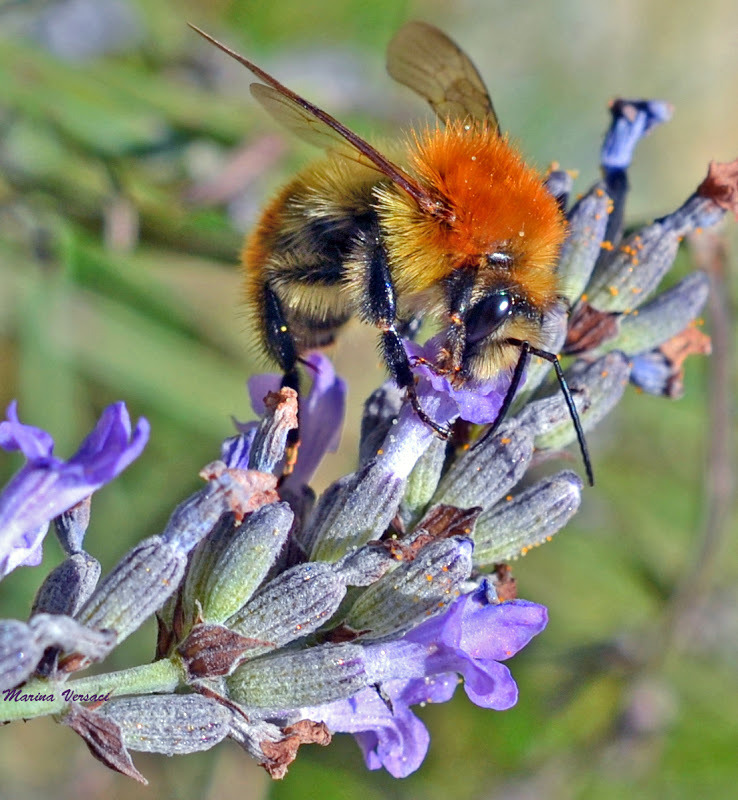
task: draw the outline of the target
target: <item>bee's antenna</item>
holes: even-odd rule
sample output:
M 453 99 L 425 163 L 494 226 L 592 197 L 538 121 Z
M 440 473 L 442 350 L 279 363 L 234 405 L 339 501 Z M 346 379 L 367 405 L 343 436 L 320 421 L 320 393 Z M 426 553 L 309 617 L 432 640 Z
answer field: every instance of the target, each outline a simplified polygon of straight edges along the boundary
M 510 383 L 495 421 L 478 444 L 486 440 L 496 431 L 508 412 L 521 381 L 528 358 L 531 354 L 544 359 L 552 364 L 574 426 L 589 485 L 594 487 L 594 477 L 592 465 L 583 429 L 577 409 L 557 355 L 553 353 L 532 346 L 529 342 L 511 338 L 505 341 L 520 348 L 520 355 L 515 367 Z

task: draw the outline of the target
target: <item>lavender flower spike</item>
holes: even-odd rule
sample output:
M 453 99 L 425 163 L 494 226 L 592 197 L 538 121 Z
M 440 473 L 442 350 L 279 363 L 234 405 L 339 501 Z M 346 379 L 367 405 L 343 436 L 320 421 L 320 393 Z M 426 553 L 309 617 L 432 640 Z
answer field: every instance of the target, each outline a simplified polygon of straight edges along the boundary
M 18 420 L 16 403 L 12 401 L 7 411 L 7 420 L 0 423 L 0 446 L 6 450 L 20 450 L 28 461 L 0 494 L 0 579 L 21 564 L 36 563 L 40 560 L 40 546 L 50 521 L 88 496 L 122 472 L 142 451 L 149 437 L 149 423 L 141 417 L 132 432 L 126 405 L 121 402 L 109 406 L 103 413 L 96 426 L 83 442 L 76 454 L 66 462 L 53 455 L 53 440 L 50 434 L 42 430 L 22 423 Z
M 301 717 L 323 722 L 333 731 L 353 733 L 362 749 L 368 769 L 384 767 L 395 777 L 405 777 L 420 766 L 427 751 L 429 735 L 422 723 L 409 709 L 412 704 L 449 701 L 458 683 L 456 673 L 463 675 L 466 694 L 477 706 L 499 710 L 509 709 L 517 700 L 517 687 L 507 667 L 499 662 L 513 656 L 547 625 L 547 610 L 538 604 L 520 600 L 499 604 L 488 603 L 486 583 L 478 591 L 461 597 L 443 614 L 426 621 L 397 641 L 366 646 L 363 650 L 367 673 L 381 688 L 382 698 L 374 688 L 369 688 L 348 699 L 299 710 Z

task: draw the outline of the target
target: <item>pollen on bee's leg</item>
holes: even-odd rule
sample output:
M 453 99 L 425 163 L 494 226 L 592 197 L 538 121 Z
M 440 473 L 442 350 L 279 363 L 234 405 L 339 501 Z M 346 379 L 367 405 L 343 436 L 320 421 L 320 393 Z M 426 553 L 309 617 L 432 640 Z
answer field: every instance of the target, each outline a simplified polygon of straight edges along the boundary
M 414 355 L 409 357 L 410 362 L 412 366 L 416 366 L 420 365 L 425 366 L 429 368 L 435 369 L 435 366 L 432 362 L 421 356 Z
M 299 450 L 301 442 L 299 438 L 297 438 L 291 442 L 288 434 L 288 439 L 285 451 L 285 459 L 281 476 L 278 483 L 280 483 L 290 475 L 292 474 L 297 463 Z M 295 433 L 298 429 L 294 429 Z

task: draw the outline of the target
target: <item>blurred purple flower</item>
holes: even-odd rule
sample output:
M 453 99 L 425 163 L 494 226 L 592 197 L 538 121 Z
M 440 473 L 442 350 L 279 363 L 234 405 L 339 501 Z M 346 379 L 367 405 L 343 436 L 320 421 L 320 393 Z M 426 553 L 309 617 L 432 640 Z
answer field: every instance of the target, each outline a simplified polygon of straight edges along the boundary
M 141 417 L 132 433 L 128 412 L 123 402 L 110 405 L 103 413 L 96 426 L 83 442 L 77 453 L 66 462 L 53 456 L 53 439 L 46 431 L 19 422 L 15 400 L 7 409 L 7 420 L 0 423 L 0 446 L 6 450 L 20 450 L 28 461 L 11 480 L 0 495 L 0 578 L 22 564 L 39 563 L 41 542 L 52 519 L 73 506 L 114 478 L 139 456 L 148 440 L 150 424 Z
M 610 170 L 619 171 L 625 170 L 631 163 L 634 151 L 639 141 L 655 127 L 669 120 L 673 112 L 673 107 L 664 101 L 654 100 L 627 100 L 619 99 L 612 103 L 610 108 L 612 120 L 601 149 L 601 165 L 606 172 Z
M 418 768 L 424 759 L 429 743 L 429 734 L 422 722 L 409 710 L 412 704 L 449 701 L 458 683 L 457 674 L 462 674 L 467 696 L 478 706 L 500 710 L 509 709 L 517 700 L 517 686 L 507 667 L 498 662 L 512 657 L 547 625 L 547 608 L 531 602 L 519 600 L 498 604 L 489 604 L 484 584 L 479 590 L 456 601 L 447 612 L 420 625 L 398 641 L 366 646 L 364 650 L 367 672 L 381 683 L 382 697 L 374 688 L 368 688 L 351 698 L 300 710 L 300 715 L 311 720 L 324 722 L 332 731 L 353 733 L 361 746 L 368 769 L 386 768 L 394 777 L 405 777 Z
M 300 440 L 299 456 L 293 471 L 284 482 L 284 486 L 296 490 L 309 483 L 325 454 L 337 451 L 345 414 L 346 382 L 337 376 L 330 360 L 323 353 L 312 352 L 304 360 L 314 378 L 307 396 L 301 399 L 299 410 Z M 252 421 L 244 423 L 235 423 L 241 435 L 225 441 L 220 456 L 229 466 L 246 468 L 251 444 L 258 422 Z M 269 392 L 275 392 L 280 389 L 282 376 L 274 373 L 266 373 L 253 376 L 248 380 L 248 389 L 253 410 L 259 417 L 265 413 L 264 399 Z

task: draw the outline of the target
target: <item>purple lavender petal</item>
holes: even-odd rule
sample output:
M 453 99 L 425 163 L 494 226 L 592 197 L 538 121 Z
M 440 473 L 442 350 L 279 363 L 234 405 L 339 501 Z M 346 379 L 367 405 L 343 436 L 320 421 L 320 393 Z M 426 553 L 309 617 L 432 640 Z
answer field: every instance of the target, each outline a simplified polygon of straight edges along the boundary
M 362 749 L 368 769 L 384 767 L 395 777 L 403 777 L 418 768 L 428 749 L 428 735 L 426 729 L 410 710 L 410 706 L 420 703 L 444 702 L 451 698 L 458 683 L 457 674 L 463 675 L 466 695 L 478 706 L 500 710 L 508 709 L 517 702 L 518 688 L 507 667 L 498 662 L 513 655 L 545 627 L 547 616 L 545 607 L 525 601 L 489 604 L 484 584 L 479 590 L 456 601 L 446 613 L 423 623 L 400 640 L 364 646 L 365 668 L 370 679 L 379 683 L 390 704 L 386 704 L 375 689 L 366 689 L 350 699 L 299 710 L 299 715 L 312 720 L 325 722 L 332 731 L 353 733 Z
M 666 102 L 655 100 L 616 100 L 611 107 L 612 121 L 601 148 L 601 165 L 606 172 L 610 170 L 623 171 L 630 165 L 636 145 L 645 136 L 656 126 L 670 120 L 673 111 L 672 106 Z
M 473 595 L 467 595 L 467 601 L 462 610 L 461 636 L 457 646 L 470 657 L 476 659 L 492 659 L 500 661 L 511 657 L 529 643 L 532 638 L 543 630 L 547 623 L 547 610 L 542 606 L 525 600 L 516 600 L 497 605 L 480 605 Z
M 518 688 L 508 668 L 504 665 L 492 660 L 483 661 L 475 660 L 473 664 L 469 663 L 462 673 L 464 677 L 464 690 L 471 701 L 477 706 L 501 711 L 509 709 L 516 704 L 518 697 Z
M 107 407 L 92 432 L 86 437 L 77 453 L 66 463 L 69 468 L 73 465 L 81 468 L 88 483 L 103 485 L 119 474 L 139 456 L 148 441 L 149 425 L 144 418 L 139 419 L 135 431 L 131 432 L 130 418 L 123 402 L 118 402 Z
M 376 770 L 384 767 L 394 778 L 404 778 L 419 768 L 425 758 L 430 742 L 430 736 L 424 724 L 406 707 L 402 706 L 394 716 L 388 716 L 384 725 L 379 725 L 370 731 L 356 733 L 355 738 L 363 753 L 367 769 Z
M 425 758 L 429 743 L 429 735 L 424 725 L 410 710 L 410 706 L 418 703 L 444 702 L 450 699 L 458 683 L 455 675 L 440 675 L 432 678 L 406 681 L 402 680 L 385 681 L 381 689 L 392 705 L 392 711 L 374 688 L 367 688 L 352 698 L 310 708 L 299 709 L 299 715 L 305 718 L 323 722 L 334 732 L 353 733 L 362 751 L 368 768 L 374 770 L 383 767 L 395 777 L 405 777 L 417 769 Z
M 46 457 L 51 458 L 54 444 L 51 435 L 38 428 L 20 423 L 17 416 L 17 401 L 13 400 L 7 408 L 7 420 L 0 423 L 0 447 L 9 451 L 20 450 L 28 460 L 34 460 Z
M 517 687 L 509 671 L 497 662 L 509 658 L 525 646 L 533 636 L 542 631 L 548 621 L 545 607 L 526 601 L 515 601 L 494 605 L 487 603 L 484 590 L 459 598 L 446 613 L 419 626 L 405 636 L 405 641 L 426 646 L 425 674 L 437 674 L 453 671 L 464 675 L 467 694 L 476 705 L 503 710 L 514 704 L 517 698 Z
M 285 487 L 298 492 L 303 485 L 308 485 L 326 452 L 335 452 L 339 443 L 345 410 L 346 384 L 336 373 L 330 360 L 323 353 L 313 352 L 304 359 L 313 376 L 313 382 L 307 396 L 301 400 L 299 408 L 300 446 L 297 462 L 293 471 L 284 483 Z M 263 415 L 266 411 L 263 400 L 269 392 L 278 391 L 281 385 L 281 376 L 272 372 L 253 376 L 249 379 L 248 386 L 252 407 L 257 415 Z M 248 424 L 236 425 L 241 433 L 249 432 Z
M 327 452 L 335 452 L 339 443 L 345 411 L 346 384 L 336 373 L 330 360 L 321 353 L 313 352 L 304 360 L 314 375 L 313 383 L 307 396 L 299 405 L 300 446 L 297 462 L 292 473 L 284 483 L 293 490 L 309 483 L 323 458 Z
M 48 528 L 49 521 L 78 503 L 115 477 L 141 453 L 148 439 L 149 423 L 141 418 L 132 433 L 128 413 L 123 403 L 116 403 L 107 408 L 96 426 L 84 441 L 76 454 L 66 462 L 53 456 L 53 440 L 47 432 L 19 423 L 15 406 L 13 402 L 8 409 L 8 420 L 0 424 L 0 444 L 7 449 L 21 449 L 28 461 L 11 480 L 0 495 L 0 578 L 17 566 L 39 556 L 42 535 L 38 530 Z
M 18 566 L 37 566 L 41 564 L 43 553 L 41 544 L 49 529 L 49 523 L 44 523 L 35 530 L 25 533 L 0 564 L 0 578 L 11 572 Z
M 278 374 L 274 373 L 264 373 L 255 375 L 249 378 L 247 384 L 251 405 L 255 413 L 259 416 L 263 416 L 266 412 L 266 408 L 264 404 L 264 398 L 271 392 L 276 392 L 280 390 L 282 377 Z
M 221 446 L 221 460 L 225 463 L 228 468 L 248 469 L 249 459 L 251 448 L 257 431 L 258 423 L 254 421 L 246 423 L 240 423 L 236 422 L 236 426 L 241 432 L 237 435 L 224 440 Z
M 418 393 L 421 398 L 426 394 L 433 392 L 441 394 L 452 404 L 457 415 L 469 422 L 477 424 L 487 424 L 495 421 L 505 396 L 506 390 L 510 383 L 511 373 L 505 370 L 489 381 L 481 382 L 470 382 L 460 388 L 455 388 L 446 377 L 438 374 L 423 362 L 414 365 L 413 370 L 419 376 Z M 444 343 L 444 335 L 440 334 L 427 341 L 423 346 L 410 341 L 404 343 L 409 356 L 413 358 L 420 358 L 431 363 L 436 363 L 439 347 Z M 437 419 L 439 423 L 443 424 L 443 420 Z

